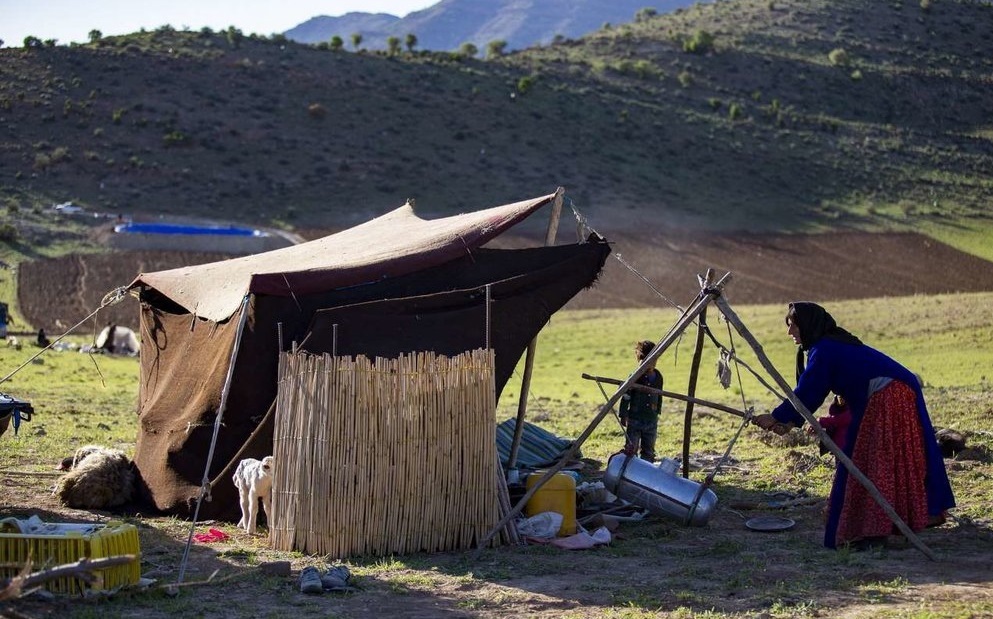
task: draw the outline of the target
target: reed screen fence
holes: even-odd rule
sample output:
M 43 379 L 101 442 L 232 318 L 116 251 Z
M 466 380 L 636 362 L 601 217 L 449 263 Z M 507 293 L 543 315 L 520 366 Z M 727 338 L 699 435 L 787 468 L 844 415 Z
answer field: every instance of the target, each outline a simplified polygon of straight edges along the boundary
M 483 538 L 505 513 L 505 488 L 498 488 L 500 478 L 495 438 L 495 388 L 493 351 L 480 349 L 449 358 L 429 352 L 414 353 L 394 359 L 320 356 L 299 352 L 282 353 L 279 362 L 279 383 L 274 433 L 273 521 L 269 541 L 274 549 L 338 558 L 467 549 Z

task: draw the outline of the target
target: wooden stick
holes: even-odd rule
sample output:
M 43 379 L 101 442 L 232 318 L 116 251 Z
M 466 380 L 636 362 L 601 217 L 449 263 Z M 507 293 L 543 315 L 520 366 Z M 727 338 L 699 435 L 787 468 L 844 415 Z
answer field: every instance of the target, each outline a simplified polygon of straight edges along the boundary
M 638 384 L 632 384 L 631 389 L 652 393 L 680 400 L 689 402 L 731 414 L 738 417 L 745 418 L 745 412 L 725 405 L 673 392 L 658 389 Z M 585 379 L 610 384 L 621 385 L 623 382 L 617 379 L 590 375 L 585 373 L 580 376 Z
M 515 469 L 519 447 L 522 437 L 525 416 L 535 353 L 537 342 L 537 335 L 529 342 L 526 353 L 525 364 L 520 393 L 514 434 L 508 458 L 508 469 Z M 558 187 L 556 191 L 548 228 L 546 232 L 545 247 L 550 246 L 554 244 L 563 203 L 564 187 Z
M 731 274 L 727 273 L 708 293 L 700 296 L 683 315 L 664 338 L 656 346 L 629 377 L 620 386 L 617 390 L 601 407 L 600 411 L 583 432 L 572 444 L 555 465 L 546 470 L 542 477 L 532 486 L 504 518 L 485 536 L 481 539 L 474 556 L 477 557 L 483 548 L 501 528 L 520 512 L 533 495 L 573 458 L 587 438 L 591 435 L 598 425 L 611 411 L 616 403 L 647 370 L 650 364 L 655 362 L 662 353 L 678 340 L 682 333 L 696 318 L 702 310 L 708 306 L 715 296 L 719 296 L 722 289 L 731 278 Z
M 856 478 L 906 537 L 923 553 L 933 561 L 937 560 L 934 554 L 900 517 L 871 481 L 858 468 L 854 463 L 837 445 L 820 425 L 814 416 L 797 396 L 790 385 L 781 375 L 765 354 L 762 347 L 722 296 L 717 296 L 714 301 L 727 319 L 752 348 L 761 364 L 785 393 L 797 412 L 810 424 L 820 440 L 836 457 L 852 476 Z
M 132 554 L 93 559 L 85 558 L 73 563 L 60 565 L 36 572 L 24 574 L 0 581 L 0 593 L 9 595 L 8 599 L 15 599 L 20 597 L 22 591 L 29 590 L 35 586 L 49 581 L 64 577 L 74 577 L 91 583 L 94 579 L 93 572 L 137 561 L 137 556 Z
M 698 317 L 698 327 L 694 353 L 691 365 L 687 389 L 687 399 L 685 408 L 684 417 L 682 451 L 682 472 L 684 479 L 689 477 L 689 461 L 693 410 L 695 402 L 691 399 L 695 396 L 705 334 L 707 329 L 706 324 L 706 317 L 707 311 L 705 307 Z M 708 288 L 712 283 L 715 272 L 712 268 L 708 268 L 706 274 L 701 283 L 703 289 Z

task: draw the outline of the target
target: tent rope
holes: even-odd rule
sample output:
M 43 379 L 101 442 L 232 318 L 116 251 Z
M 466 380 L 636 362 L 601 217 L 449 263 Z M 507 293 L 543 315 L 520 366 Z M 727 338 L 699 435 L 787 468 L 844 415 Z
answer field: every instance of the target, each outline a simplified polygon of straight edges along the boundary
M 67 330 L 65 332 L 36 353 L 0 380 L 0 384 L 4 383 L 25 367 L 30 364 L 37 358 L 49 350 L 60 341 L 73 332 L 83 324 L 95 316 L 102 310 L 107 307 L 118 303 L 124 299 L 127 295 L 127 287 L 122 286 L 116 288 L 104 295 L 99 307 Z
M 681 312 L 685 312 L 684 308 L 667 296 L 644 275 L 622 257 L 621 253 L 617 252 L 612 255 L 631 272 L 638 277 L 659 297 Z M 586 235 L 582 233 L 587 230 L 592 232 L 601 238 L 606 238 L 590 225 L 587 218 L 579 212 L 577 207 L 571 197 L 566 196 L 569 200 L 569 204 L 574 216 L 577 221 L 577 233 L 581 241 Z

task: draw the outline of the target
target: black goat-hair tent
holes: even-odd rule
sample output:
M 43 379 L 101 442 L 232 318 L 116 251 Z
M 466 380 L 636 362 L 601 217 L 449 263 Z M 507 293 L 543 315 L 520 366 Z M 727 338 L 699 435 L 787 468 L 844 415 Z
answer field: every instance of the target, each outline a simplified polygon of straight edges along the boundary
M 130 285 L 140 293 L 142 337 L 138 435 L 135 462 L 140 474 L 143 498 L 156 509 L 182 515 L 192 514 L 201 486 L 227 375 L 232 374 L 210 471 L 211 499 L 200 506 L 201 517 L 236 519 L 239 512 L 237 492 L 227 473 L 234 458 L 267 456 L 272 450 L 272 417 L 266 415 L 277 394 L 276 378 L 281 325 L 284 350 L 295 342 L 306 352 L 391 357 L 416 350 L 454 355 L 486 345 L 487 323 L 486 285 L 490 287 L 489 318 L 490 346 L 495 350 L 497 396 L 512 375 L 520 356 L 555 311 L 596 280 L 611 249 L 605 240 L 594 236 L 581 243 L 518 249 L 491 249 L 482 246 L 557 198 L 553 195 L 435 220 L 419 219 L 409 204 L 354 228 L 300 245 L 236 259 L 140 275 Z

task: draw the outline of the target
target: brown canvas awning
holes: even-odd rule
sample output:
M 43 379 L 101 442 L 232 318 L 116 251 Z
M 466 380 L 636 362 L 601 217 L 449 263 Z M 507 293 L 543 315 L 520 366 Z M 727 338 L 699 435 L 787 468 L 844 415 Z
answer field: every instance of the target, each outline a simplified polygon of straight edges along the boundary
M 555 193 L 541 197 L 475 212 L 431 220 L 420 219 L 409 204 L 353 228 L 303 244 L 245 257 L 139 275 L 128 287 L 153 289 L 195 316 L 218 322 L 228 319 L 237 311 L 245 295 L 252 293 L 276 296 L 293 296 L 366 283 L 406 274 L 447 262 L 464 255 L 500 234 L 552 200 Z

